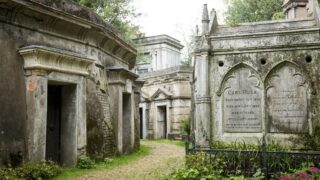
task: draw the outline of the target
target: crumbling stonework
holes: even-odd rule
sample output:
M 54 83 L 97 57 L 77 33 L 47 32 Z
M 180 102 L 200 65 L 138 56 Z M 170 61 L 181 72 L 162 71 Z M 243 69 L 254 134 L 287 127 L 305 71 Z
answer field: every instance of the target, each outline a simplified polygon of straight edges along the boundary
M 119 106 L 115 108 L 111 103 L 114 99 L 122 97 L 122 86 L 114 87 L 110 82 L 116 77 L 122 78 L 126 83 L 127 89 L 136 88 L 136 96 L 139 95 L 139 87 L 134 84 L 138 76 L 133 73 L 119 75 L 122 70 L 128 71 L 133 68 L 135 64 L 136 50 L 125 42 L 116 31 L 103 21 L 100 17 L 90 10 L 77 4 L 70 0 L 53 1 L 49 0 L 20 0 L 14 1 L 6 0 L 0 2 L 0 40 L 1 48 L 0 83 L 0 102 L 1 106 L 0 119 L 0 164 L 9 164 L 16 165 L 24 161 L 38 161 L 46 159 L 54 160 L 64 166 L 74 166 L 79 155 L 86 154 L 95 159 L 99 159 L 114 153 L 123 153 L 122 148 L 123 143 L 129 144 L 126 150 L 126 154 L 139 146 L 132 146 L 138 143 L 134 136 L 139 130 L 132 128 L 124 131 L 117 125 L 122 123 L 122 116 L 126 116 L 129 123 L 134 127 L 135 107 L 130 105 L 128 109 L 133 113 L 118 115 L 125 106 L 123 102 L 119 101 Z M 120 67 L 120 69 L 113 69 L 114 74 L 107 72 L 109 67 Z M 126 137 L 125 139 L 118 139 L 118 135 Z M 134 96 L 133 90 L 130 96 Z

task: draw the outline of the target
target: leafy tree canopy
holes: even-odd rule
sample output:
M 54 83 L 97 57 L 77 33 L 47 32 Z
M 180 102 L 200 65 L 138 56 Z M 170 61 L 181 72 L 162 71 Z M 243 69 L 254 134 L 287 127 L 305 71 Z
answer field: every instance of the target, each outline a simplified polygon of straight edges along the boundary
M 229 0 L 229 6 L 227 11 L 225 15 L 227 24 L 234 24 L 248 22 L 253 22 L 270 20 L 275 19 L 280 19 L 284 18 L 284 16 L 282 12 L 282 6 L 283 0 Z
M 139 37 L 144 35 L 140 32 L 140 27 L 137 25 L 132 23 L 131 21 L 141 15 L 137 13 L 136 13 L 135 9 L 132 7 L 130 5 L 131 0 L 73 0 L 76 2 L 80 4 L 88 7 L 96 11 L 105 21 L 111 25 L 121 33 L 125 36 L 125 38 L 129 40 L 135 38 Z

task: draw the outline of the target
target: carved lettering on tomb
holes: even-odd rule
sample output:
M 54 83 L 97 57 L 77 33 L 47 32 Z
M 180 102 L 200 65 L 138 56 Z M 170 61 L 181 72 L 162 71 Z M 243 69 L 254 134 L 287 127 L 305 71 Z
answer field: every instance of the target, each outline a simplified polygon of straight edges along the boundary
M 226 79 L 223 86 L 223 112 L 224 128 L 225 132 L 235 133 L 238 132 L 261 132 L 262 124 L 262 95 L 263 91 L 261 85 L 261 81 L 258 77 L 256 73 L 250 68 L 242 66 L 235 70 L 224 79 Z
M 298 68 L 293 65 L 287 63 L 287 64 L 273 70 L 271 74 L 268 78 L 266 87 L 267 107 L 267 114 L 269 125 L 270 132 L 277 133 L 304 133 L 308 132 L 308 111 L 307 107 L 308 103 L 308 86 L 305 77 Z

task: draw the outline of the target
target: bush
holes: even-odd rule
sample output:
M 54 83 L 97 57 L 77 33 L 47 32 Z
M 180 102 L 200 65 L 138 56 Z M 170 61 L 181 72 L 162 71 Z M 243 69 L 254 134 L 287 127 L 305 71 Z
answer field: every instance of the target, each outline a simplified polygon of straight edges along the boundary
M 205 153 L 201 152 L 197 153 L 186 156 L 185 162 L 186 164 L 186 168 L 179 169 L 172 173 L 167 179 L 184 180 L 191 180 L 206 179 L 219 180 L 223 178 L 219 175 L 219 172 L 215 171 L 212 165 L 212 164 L 209 163 Z
M 51 161 L 42 161 L 44 162 L 34 163 L 27 163 L 18 168 L 0 168 L 0 179 L 3 180 L 26 179 L 27 180 L 39 180 L 50 179 L 60 174 L 61 173 L 61 169 L 58 165 Z
M 17 176 L 20 178 L 30 180 L 36 180 L 49 179 L 54 177 L 60 174 L 62 170 L 61 169 L 58 165 L 51 161 L 42 161 L 44 162 L 34 163 L 29 163 L 25 164 L 21 167 L 16 169 Z
M 17 175 L 15 170 L 11 168 L 0 168 L 0 179 L 3 180 L 12 180 L 17 179 Z
M 200 173 L 197 169 L 189 168 L 182 168 L 177 170 L 168 177 L 167 179 L 182 180 L 197 180 L 201 179 L 207 180 L 205 179 L 215 180 L 219 180 L 223 179 L 221 176 L 216 173 L 212 172 L 205 175 Z
M 95 164 L 94 161 L 89 158 L 90 157 L 84 156 L 80 156 L 78 159 L 77 163 L 77 167 L 81 169 L 90 169 L 95 168 Z

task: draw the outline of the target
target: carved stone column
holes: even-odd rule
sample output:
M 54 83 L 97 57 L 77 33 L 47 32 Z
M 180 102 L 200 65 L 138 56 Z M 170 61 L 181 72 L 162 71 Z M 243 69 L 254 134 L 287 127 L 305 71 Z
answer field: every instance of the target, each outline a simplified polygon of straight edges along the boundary
M 195 84 L 195 121 L 196 119 L 195 130 L 196 146 L 205 148 L 209 147 L 210 135 L 210 118 L 210 104 L 209 81 L 209 69 L 208 54 L 209 56 L 208 50 L 204 49 L 201 49 L 197 54 L 195 58 L 195 79 L 196 77 Z
M 197 37 L 196 41 L 195 58 L 195 75 L 194 79 L 195 107 L 195 141 L 197 147 L 202 148 L 208 148 L 210 143 L 211 135 L 211 123 L 210 102 L 209 79 L 209 65 L 210 45 L 208 41 L 208 36 L 210 31 L 209 26 L 210 21 L 209 19 L 207 5 L 205 4 L 203 8 L 202 21 L 202 35 Z

